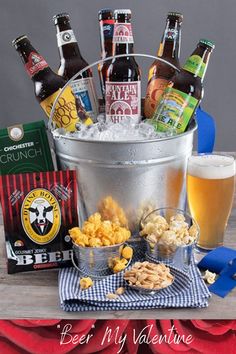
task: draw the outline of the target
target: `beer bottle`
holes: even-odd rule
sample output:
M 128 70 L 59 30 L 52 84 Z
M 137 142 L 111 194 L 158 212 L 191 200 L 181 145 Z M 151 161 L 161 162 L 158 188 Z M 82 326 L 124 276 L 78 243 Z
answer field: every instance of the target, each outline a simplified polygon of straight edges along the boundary
M 104 59 L 108 57 L 112 56 L 112 43 L 114 24 L 113 11 L 110 9 L 101 9 L 98 13 L 98 17 L 100 29 L 100 35 L 101 55 L 101 59 Z M 105 90 L 106 72 L 107 68 L 110 64 L 110 61 L 106 61 L 100 64 L 99 63 L 98 69 L 101 87 L 102 94 L 104 102 L 105 104 Z
M 113 38 L 113 55 L 126 54 L 126 56 L 119 58 L 114 58 L 108 68 L 106 79 L 106 120 L 115 123 L 125 120 L 131 120 L 134 122 L 139 122 L 141 115 L 141 73 L 138 65 L 136 62 L 134 57 L 128 55 L 134 52 L 133 51 L 134 42 L 133 38 L 131 22 L 131 10 L 114 10 L 114 16 L 115 20 Z
M 151 122 L 155 127 L 157 131 L 169 131 L 178 134 L 185 131 L 193 115 L 203 96 L 203 82 L 211 54 L 215 46 L 213 42 L 205 39 L 201 39 L 193 53 L 187 60 L 180 72 L 176 73 L 172 80 L 172 84 L 166 88 L 153 116 Z
M 175 73 L 174 69 L 161 61 L 155 60 L 149 69 L 148 82 L 145 101 L 144 106 L 144 114 L 146 118 L 151 118 L 155 110 L 157 104 L 166 87 L 167 87 Z M 183 18 L 182 14 L 174 12 L 169 12 L 167 16 L 166 25 L 157 55 L 159 57 L 166 60 L 174 65 L 178 68 L 180 68 L 179 57 L 180 53 L 181 37 L 181 27 Z
M 24 64 L 26 70 L 34 84 L 35 95 L 42 108 L 49 118 L 53 104 L 57 96 L 61 89 L 66 84 L 66 80 L 52 71 L 45 60 L 32 45 L 26 35 L 22 35 L 11 42 L 19 54 Z M 79 120 L 76 108 L 75 98 L 70 87 L 67 87 L 60 97 L 56 105 L 53 120 L 58 128 L 62 127 L 69 131 L 76 131 L 75 127 Z
M 57 37 L 57 41 L 60 57 L 60 66 L 58 70 L 58 74 L 64 77 L 67 81 L 72 78 L 75 74 L 87 66 L 89 65 L 82 56 L 76 39 L 73 31 L 70 24 L 70 16 L 66 13 L 61 13 L 53 17 L 54 23 L 56 27 Z M 83 103 L 85 109 L 89 116 L 95 121 L 98 114 L 98 103 L 96 94 L 95 87 L 93 80 L 92 70 L 88 68 L 83 74 L 78 76 L 72 83 L 71 86 L 74 94 L 77 98 L 80 97 Z

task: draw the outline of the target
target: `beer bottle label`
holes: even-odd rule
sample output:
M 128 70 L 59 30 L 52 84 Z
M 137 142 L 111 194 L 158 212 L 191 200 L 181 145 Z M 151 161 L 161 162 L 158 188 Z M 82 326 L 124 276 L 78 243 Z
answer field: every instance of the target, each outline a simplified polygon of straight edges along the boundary
M 54 113 L 53 118 L 53 122 L 55 122 L 57 128 L 63 128 L 68 131 L 75 131 L 76 129 L 75 125 L 79 122 L 79 119 L 77 113 L 75 98 L 72 92 L 71 87 L 68 86 L 63 92 L 57 102 Z M 54 93 L 41 102 L 40 104 L 43 109 L 49 118 L 50 116 L 51 110 L 54 102 L 61 89 L 60 89 Z
M 184 66 L 183 67 L 184 70 L 188 71 L 201 78 L 204 76 L 206 69 L 206 65 L 203 61 L 203 58 L 198 55 L 191 55 L 187 60 Z
M 57 39 L 58 47 L 60 47 L 64 45 L 72 43 L 76 43 L 77 41 L 74 34 L 73 30 L 68 30 L 64 31 L 57 33 Z
M 118 123 L 124 120 L 131 120 L 136 123 L 140 122 L 141 114 L 141 81 L 136 81 L 134 82 L 106 82 L 106 120 L 114 123 Z
M 165 39 L 174 41 L 176 38 L 178 34 L 178 30 L 175 28 L 170 28 L 168 27 L 165 29 L 164 36 Z
M 163 132 L 172 130 L 180 133 L 184 132 L 198 104 L 198 100 L 195 98 L 183 92 L 170 87 L 168 87 L 165 91 L 154 115 L 152 120 L 152 124 L 156 127 L 157 131 L 161 131 Z
M 147 118 L 151 118 L 160 99 L 163 93 L 167 87 L 169 83 L 169 80 L 159 78 L 155 78 L 155 75 L 154 77 L 150 79 L 148 83 L 145 101 L 144 111 L 146 119 Z
M 30 77 L 32 77 L 40 71 L 48 67 L 48 65 L 44 58 L 39 54 L 35 52 L 32 52 L 29 54 L 28 61 L 25 65 L 25 68 Z
M 104 38 L 113 38 L 114 22 L 115 21 L 111 19 L 109 20 L 103 20 L 102 23 L 103 28 Z
M 123 43 L 134 43 L 133 35 L 132 31 L 132 27 L 131 23 L 115 23 L 114 26 L 113 43 L 118 43 L 116 44 Z
M 75 80 L 71 83 L 71 87 L 75 96 L 76 97 L 80 98 L 80 102 L 81 100 L 84 108 L 88 115 L 92 117 L 93 121 L 97 121 L 96 120 L 98 113 L 98 102 L 94 85 L 93 78 L 91 77 L 87 77 L 89 78 L 84 78 L 76 80 Z

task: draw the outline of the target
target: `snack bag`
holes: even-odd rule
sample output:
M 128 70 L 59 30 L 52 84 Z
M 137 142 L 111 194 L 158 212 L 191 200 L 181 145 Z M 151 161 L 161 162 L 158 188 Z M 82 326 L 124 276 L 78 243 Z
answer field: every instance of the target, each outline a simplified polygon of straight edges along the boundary
M 67 233 L 68 230 L 78 225 L 77 204 L 77 191 L 76 172 L 67 170 L 61 171 L 31 173 L 1 176 L 0 179 L 0 192 L 4 223 L 7 255 L 8 273 L 12 273 L 63 266 L 71 266 L 72 247 L 71 240 Z
M 0 175 L 31 172 L 50 171 L 54 171 L 53 163 L 48 140 L 44 120 L 30 123 L 16 125 L 0 130 Z

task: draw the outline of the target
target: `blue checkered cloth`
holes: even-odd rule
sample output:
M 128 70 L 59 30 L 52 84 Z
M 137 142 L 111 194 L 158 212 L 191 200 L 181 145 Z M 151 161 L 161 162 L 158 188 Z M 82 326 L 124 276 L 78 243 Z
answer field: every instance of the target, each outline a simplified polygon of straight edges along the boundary
M 129 288 L 123 279 L 123 272 L 109 276 L 99 281 L 95 281 L 93 286 L 86 290 L 80 290 L 79 284 L 80 274 L 78 270 L 74 268 L 64 268 L 59 271 L 59 293 L 61 306 L 63 310 L 72 312 L 79 311 L 88 311 L 135 310 L 161 308 L 187 308 L 185 307 L 199 308 L 208 307 L 208 299 L 211 295 L 201 276 L 200 272 L 194 262 L 192 262 L 188 274 L 176 268 L 172 267 L 171 271 L 175 278 L 173 284 L 167 288 L 159 291 L 154 294 L 144 294 Z M 119 286 L 127 288 L 123 295 L 114 300 L 107 298 L 107 293 L 114 293 Z

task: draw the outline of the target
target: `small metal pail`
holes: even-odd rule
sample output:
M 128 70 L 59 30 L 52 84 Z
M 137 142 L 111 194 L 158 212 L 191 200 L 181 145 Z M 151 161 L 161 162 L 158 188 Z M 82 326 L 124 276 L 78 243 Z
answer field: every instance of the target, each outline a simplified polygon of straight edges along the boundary
M 161 262 L 172 265 L 182 270 L 187 272 L 191 263 L 194 252 L 199 236 L 199 227 L 195 220 L 187 213 L 184 211 L 179 209 L 171 208 L 165 207 L 167 208 L 161 208 L 154 210 L 143 218 L 141 221 L 141 225 L 147 222 L 150 217 L 154 214 L 163 216 L 168 221 L 170 217 L 177 214 L 181 214 L 185 216 L 185 221 L 190 228 L 193 224 L 197 227 L 198 233 L 196 240 L 192 244 L 177 246 L 173 244 L 156 243 L 154 244 L 147 241 L 145 236 L 144 238 L 146 246 L 146 257 L 151 260 Z
M 133 234 L 138 232 L 140 219 L 146 210 L 152 210 L 164 205 L 168 205 L 177 208 L 185 209 L 186 199 L 185 181 L 186 177 L 187 161 L 192 152 L 194 130 L 198 129 L 194 120 L 187 132 L 174 136 L 157 139 L 137 141 L 106 141 L 84 140 L 69 136 L 54 134 L 55 128 L 52 120 L 55 107 L 58 99 L 65 88 L 79 75 L 84 71 L 104 61 L 97 61 L 79 72 L 71 78 L 58 96 L 53 105 L 50 118 L 49 127 L 54 138 L 56 155 L 60 169 L 76 169 L 79 189 L 79 206 L 80 226 L 92 214 L 98 210 L 99 205 L 109 196 L 117 203 L 124 212 L 128 221 L 128 226 Z M 173 65 L 160 58 L 143 54 L 135 54 L 132 56 L 140 56 L 160 60 L 173 67 Z M 109 60 L 113 58 L 105 58 Z
M 88 276 L 94 279 L 101 279 L 106 276 L 113 274 L 110 265 L 112 260 L 116 257 L 120 258 L 120 252 L 123 247 L 125 243 L 118 244 L 110 246 L 96 247 L 82 247 L 73 243 L 73 249 L 75 256 L 75 260 L 73 259 L 74 266 L 85 276 Z

